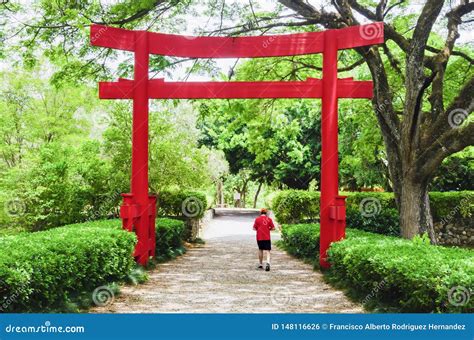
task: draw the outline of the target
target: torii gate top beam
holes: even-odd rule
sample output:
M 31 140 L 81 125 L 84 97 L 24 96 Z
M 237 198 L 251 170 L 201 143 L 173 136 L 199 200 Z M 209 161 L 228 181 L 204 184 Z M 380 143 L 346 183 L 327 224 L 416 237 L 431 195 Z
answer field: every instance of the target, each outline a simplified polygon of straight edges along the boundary
M 321 79 L 308 78 L 306 81 L 269 81 L 249 82 L 243 81 L 221 82 L 169 82 L 162 79 L 155 79 L 149 80 L 147 85 L 148 91 L 148 97 L 151 99 L 194 99 L 217 98 L 221 99 L 228 98 L 250 99 L 255 98 L 322 98 L 323 87 Z M 372 81 L 354 81 L 351 77 L 337 80 L 338 87 L 337 92 L 337 98 L 372 98 L 373 94 Z M 133 99 L 135 84 L 135 80 L 121 79 L 117 82 L 99 82 L 99 95 L 101 99 Z
M 142 31 L 148 37 L 148 53 L 153 54 L 179 57 L 202 58 L 244 58 L 289 56 L 322 53 L 324 49 L 324 38 L 327 31 L 264 36 L 230 37 L 203 37 L 185 36 Z M 367 25 L 349 27 L 332 31 L 337 33 L 330 37 L 337 39 L 337 50 L 346 49 L 382 43 L 384 42 L 383 33 L 384 28 L 382 22 L 378 22 Z M 135 31 L 99 25 L 92 25 L 90 34 L 92 45 L 128 51 L 135 51 L 135 34 L 141 31 Z

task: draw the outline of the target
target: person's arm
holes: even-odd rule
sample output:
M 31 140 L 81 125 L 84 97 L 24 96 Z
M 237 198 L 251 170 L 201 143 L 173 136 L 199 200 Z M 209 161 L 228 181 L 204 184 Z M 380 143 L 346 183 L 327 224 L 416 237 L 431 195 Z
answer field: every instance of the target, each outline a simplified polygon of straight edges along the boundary
M 253 226 L 253 229 L 256 230 L 257 230 L 257 224 L 255 219 Z
M 269 219 L 270 220 L 270 224 L 269 227 L 270 225 L 270 230 L 275 230 L 275 226 L 272 219 L 270 217 Z

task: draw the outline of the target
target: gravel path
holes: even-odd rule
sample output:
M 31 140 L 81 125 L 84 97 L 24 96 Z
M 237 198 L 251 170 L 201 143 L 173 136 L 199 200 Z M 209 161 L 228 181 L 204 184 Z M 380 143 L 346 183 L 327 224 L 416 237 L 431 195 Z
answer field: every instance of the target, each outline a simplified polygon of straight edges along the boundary
M 252 224 L 256 213 L 221 211 L 204 231 L 205 245 L 189 249 L 186 254 L 172 261 L 160 265 L 154 270 L 149 272 L 149 280 L 144 284 L 136 286 L 125 286 L 121 288 L 121 293 L 110 305 L 91 309 L 92 313 L 309 313 L 362 313 L 363 308 L 347 299 L 344 294 L 324 282 L 321 273 L 313 271 L 311 266 L 303 263 L 275 247 L 272 251 L 272 267 L 270 273 L 256 269 L 257 261 L 256 243 Z M 276 241 L 280 236 L 275 232 L 271 237 Z

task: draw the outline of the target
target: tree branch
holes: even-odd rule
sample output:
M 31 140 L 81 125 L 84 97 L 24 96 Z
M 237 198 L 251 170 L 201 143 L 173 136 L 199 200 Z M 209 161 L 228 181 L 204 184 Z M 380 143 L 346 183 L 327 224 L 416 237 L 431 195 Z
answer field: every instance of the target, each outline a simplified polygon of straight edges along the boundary
M 422 115 L 420 111 L 423 94 L 427 87 L 424 72 L 424 65 L 425 47 L 433 26 L 443 6 L 444 1 L 436 0 L 427 0 L 418 19 L 410 44 L 409 52 L 407 57 L 405 86 L 406 88 L 404 119 L 402 125 L 402 149 L 405 150 L 405 161 L 409 164 L 414 161 L 415 153 L 411 151 L 419 149 L 420 135 L 420 126 L 422 119 Z
M 149 13 L 155 8 L 162 4 L 163 4 L 169 1 L 166 0 L 156 0 L 149 8 L 145 8 L 126 18 L 118 20 L 106 21 L 93 21 L 91 22 L 95 24 L 108 25 L 117 25 L 121 26 L 123 25 L 142 18 L 146 16 Z

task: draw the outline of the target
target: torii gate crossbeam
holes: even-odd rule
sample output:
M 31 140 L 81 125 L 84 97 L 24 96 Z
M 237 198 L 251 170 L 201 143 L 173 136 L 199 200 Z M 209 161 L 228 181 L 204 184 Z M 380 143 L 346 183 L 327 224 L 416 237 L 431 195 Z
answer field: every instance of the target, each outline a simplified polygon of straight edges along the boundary
M 383 23 L 373 23 L 368 25 L 346 27 L 342 29 L 284 35 L 241 37 L 193 37 L 122 29 L 99 25 L 91 25 L 90 35 L 91 45 L 135 52 L 134 80 L 121 79 L 117 82 L 100 82 L 99 93 L 101 99 L 133 99 L 132 160 L 131 194 L 123 194 L 124 202 L 120 210 L 124 228 L 136 232 L 138 240 L 134 255 L 139 263 L 145 264 L 155 251 L 155 233 L 156 197 L 148 195 L 148 99 L 244 98 L 322 98 L 322 126 L 321 191 L 320 214 L 321 233 L 320 238 L 320 263 L 322 268 L 328 268 L 327 253 L 330 243 L 339 240 L 345 236 L 346 217 L 344 196 L 339 196 L 338 185 L 338 98 L 372 98 L 372 81 L 355 81 L 351 78 L 337 79 L 337 56 L 338 50 L 383 43 Z M 219 82 L 167 82 L 162 79 L 149 79 L 149 54 L 196 58 L 246 58 L 300 55 L 323 53 L 323 80 L 309 78 L 305 81 Z

